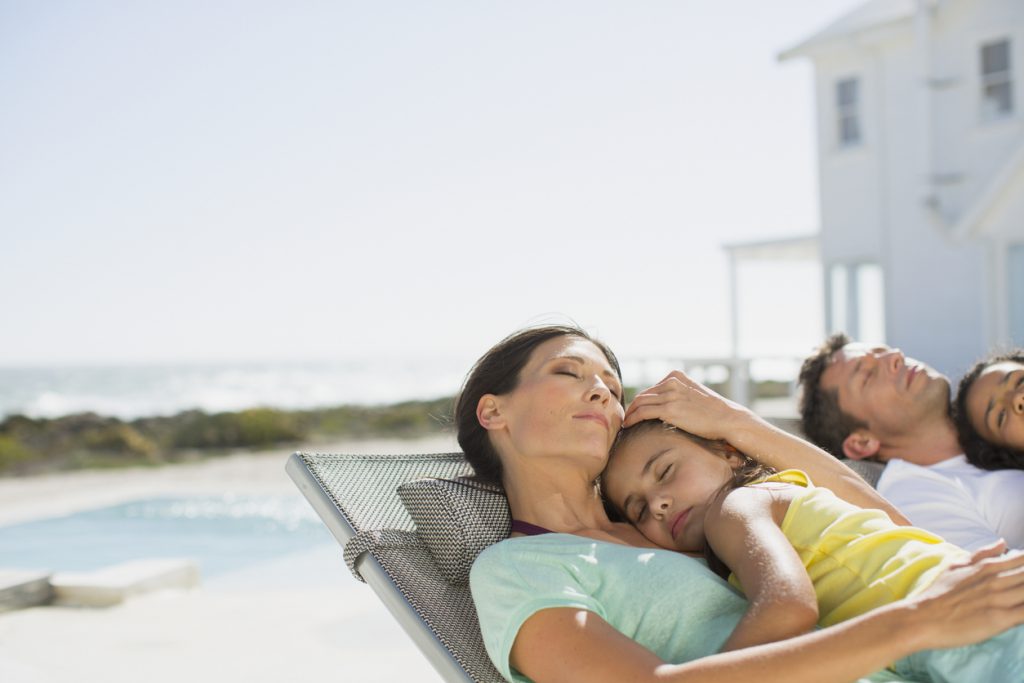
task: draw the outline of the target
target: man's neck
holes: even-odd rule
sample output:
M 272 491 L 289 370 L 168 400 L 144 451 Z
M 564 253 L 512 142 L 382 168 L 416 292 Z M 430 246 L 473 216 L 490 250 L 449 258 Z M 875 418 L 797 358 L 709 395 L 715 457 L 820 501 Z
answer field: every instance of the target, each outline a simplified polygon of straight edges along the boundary
M 934 465 L 962 454 L 963 450 L 959 443 L 956 430 L 952 420 L 945 416 L 940 420 L 924 422 L 896 438 L 890 440 L 880 448 L 879 454 L 883 460 L 900 459 L 922 466 Z

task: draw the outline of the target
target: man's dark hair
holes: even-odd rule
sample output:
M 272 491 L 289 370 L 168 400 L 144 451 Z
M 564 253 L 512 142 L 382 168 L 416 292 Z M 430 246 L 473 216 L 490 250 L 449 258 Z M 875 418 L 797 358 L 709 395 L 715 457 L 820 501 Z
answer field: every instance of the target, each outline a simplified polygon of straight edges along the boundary
M 960 381 L 953 407 L 953 415 L 960 443 L 964 450 L 968 461 L 980 468 L 988 470 L 1011 469 L 1024 469 L 1024 450 L 992 443 L 985 440 L 970 422 L 966 406 L 967 396 L 971 387 L 981 373 L 990 366 L 1002 362 L 1013 362 L 1024 363 L 1024 349 L 1017 349 L 1010 352 L 993 355 L 976 363 Z
M 858 429 L 867 427 L 866 423 L 842 411 L 839 406 L 838 390 L 826 391 L 821 385 L 822 375 L 835 353 L 851 342 L 850 338 L 844 333 L 840 332 L 832 335 L 809 357 L 803 361 L 799 376 L 801 391 L 799 408 L 803 432 L 809 440 L 838 458 L 844 457 L 843 442 L 848 435 Z

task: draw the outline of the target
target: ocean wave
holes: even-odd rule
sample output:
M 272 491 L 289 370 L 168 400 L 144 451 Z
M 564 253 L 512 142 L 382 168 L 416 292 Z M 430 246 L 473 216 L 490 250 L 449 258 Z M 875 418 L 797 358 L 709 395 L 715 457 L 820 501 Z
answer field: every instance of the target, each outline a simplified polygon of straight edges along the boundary
M 148 416 L 172 415 L 190 409 L 212 412 L 235 411 L 258 406 L 295 410 L 350 404 L 379 404 L 452 395 L 457 391 L 465 370 L 464 363 L 437 361 L 423 362 L 367 361 L 347 363 L 156 367 L 0 368 L 0 415 L 22 414 L 37 418 L 52 418 L 75 413 L 90 412 L 126 419 Z

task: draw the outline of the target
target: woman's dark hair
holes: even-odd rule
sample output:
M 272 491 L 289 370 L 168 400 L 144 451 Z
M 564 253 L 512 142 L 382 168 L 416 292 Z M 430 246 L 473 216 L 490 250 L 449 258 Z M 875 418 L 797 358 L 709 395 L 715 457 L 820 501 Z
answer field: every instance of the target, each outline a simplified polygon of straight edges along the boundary
M 733 477 L 722 486 L 711 499 L 716 500 L 730 491 L 764 479 L 778 471 L 740 451 L 726 441 L 708 439 L 691 433 L 659 420 L 647 420 L 621 430 L 612 446 L 609 461 L 628 443 L 641 435 L 654 431 L 671 432 L 689 440 L 698 446 L 724 459 L 735 457 L 739 459 L 739 465 L 733 468 Z M 710 569 L 723 578 L 727 578 L 730 572 L 729 568 L 718 558 L 705 538 L 703 553 Z M 616 509 L 605 497 L 605 507 L 614 521 L 627 521 L 623 511 Z
M 1024 469 L 1024 450 L 992 443 L 984 439 L 970 421 L 966 406 L 968 393 L 973 384 L 984 370 L 992 365 L 1002 362 L 1013 362 L 1024 363 L 1024 349 L 1018 349 L 1005 353 L 993 355 L 976 363 L 960 381 L 953 407 L 953 415 L 957 430 L 959 440 L 969 462 L 982 469 L 990 470 L 1011 469 Z
M 618 360 L 609 347 L 580 328 L 570 325 L 551 325 L 523 329 L 507 337 L 488 350 L 472 367 L 455 402 L 454 417 L 459 445 L 480 481 L 502 485 L 503 466 L 486 430 L 479 423 L 476 413 L 479 400 L 486 394 L 504 395 L 514 390 L 519 383 L 520 373 L 536 347 L 553 338 L 565 336 L 575 337 L 589 341 L 600 349 L 621 381 L 621 370 Z

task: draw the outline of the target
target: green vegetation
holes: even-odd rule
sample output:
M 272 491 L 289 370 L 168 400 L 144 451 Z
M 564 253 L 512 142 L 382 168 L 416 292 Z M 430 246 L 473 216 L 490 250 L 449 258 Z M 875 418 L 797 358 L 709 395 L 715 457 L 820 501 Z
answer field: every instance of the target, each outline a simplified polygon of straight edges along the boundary
M 440 433 L 450 427 L 453 398 L 447 397 L 428 401 L 411 401 L 381 406 L 346 405 L 330 408 L 296 411 L 259 408 L 211 414 L 200 411 L 187 411 L 171 417 L 150 417 L 128 421 L 86 413 L 51 419 L 36 419 L 13 414 L 0 422 L 0 476 L 31 474 L 55 470 L 108 467 L 149 466 L 200 459 L 225 454 L 235 449 L 263 449 L 292 446 L 302 442 L 383 437 L 411 438 Z M 787 395 L 788 385 L 778 382 L 760 382 L 753 387 L 757 397 Z M 636 394 L 636 387 L 624 387 L 627 404 Z M 725 391 L 727 387 L 712 385 L 717 391 Z
M 211 414 L 200 411 L 187 411 L 171 417 L 151 417 L 128 421 L 86 413 L 51 419 L 35 419 L 20 415 L 8 416 L 0 425 L 0 475 L 19 475 L 69 469 L 153 465 L 199 459 L 228 453 L 235 448 L 263 449 L 331 438 L 417 437 L 441 432 L 449 422 L 452 398 L 444 398 L 431 401 L 412 401 L 386 406 L 341 406 L 332 408 L 298 411 L 259 408 Z

